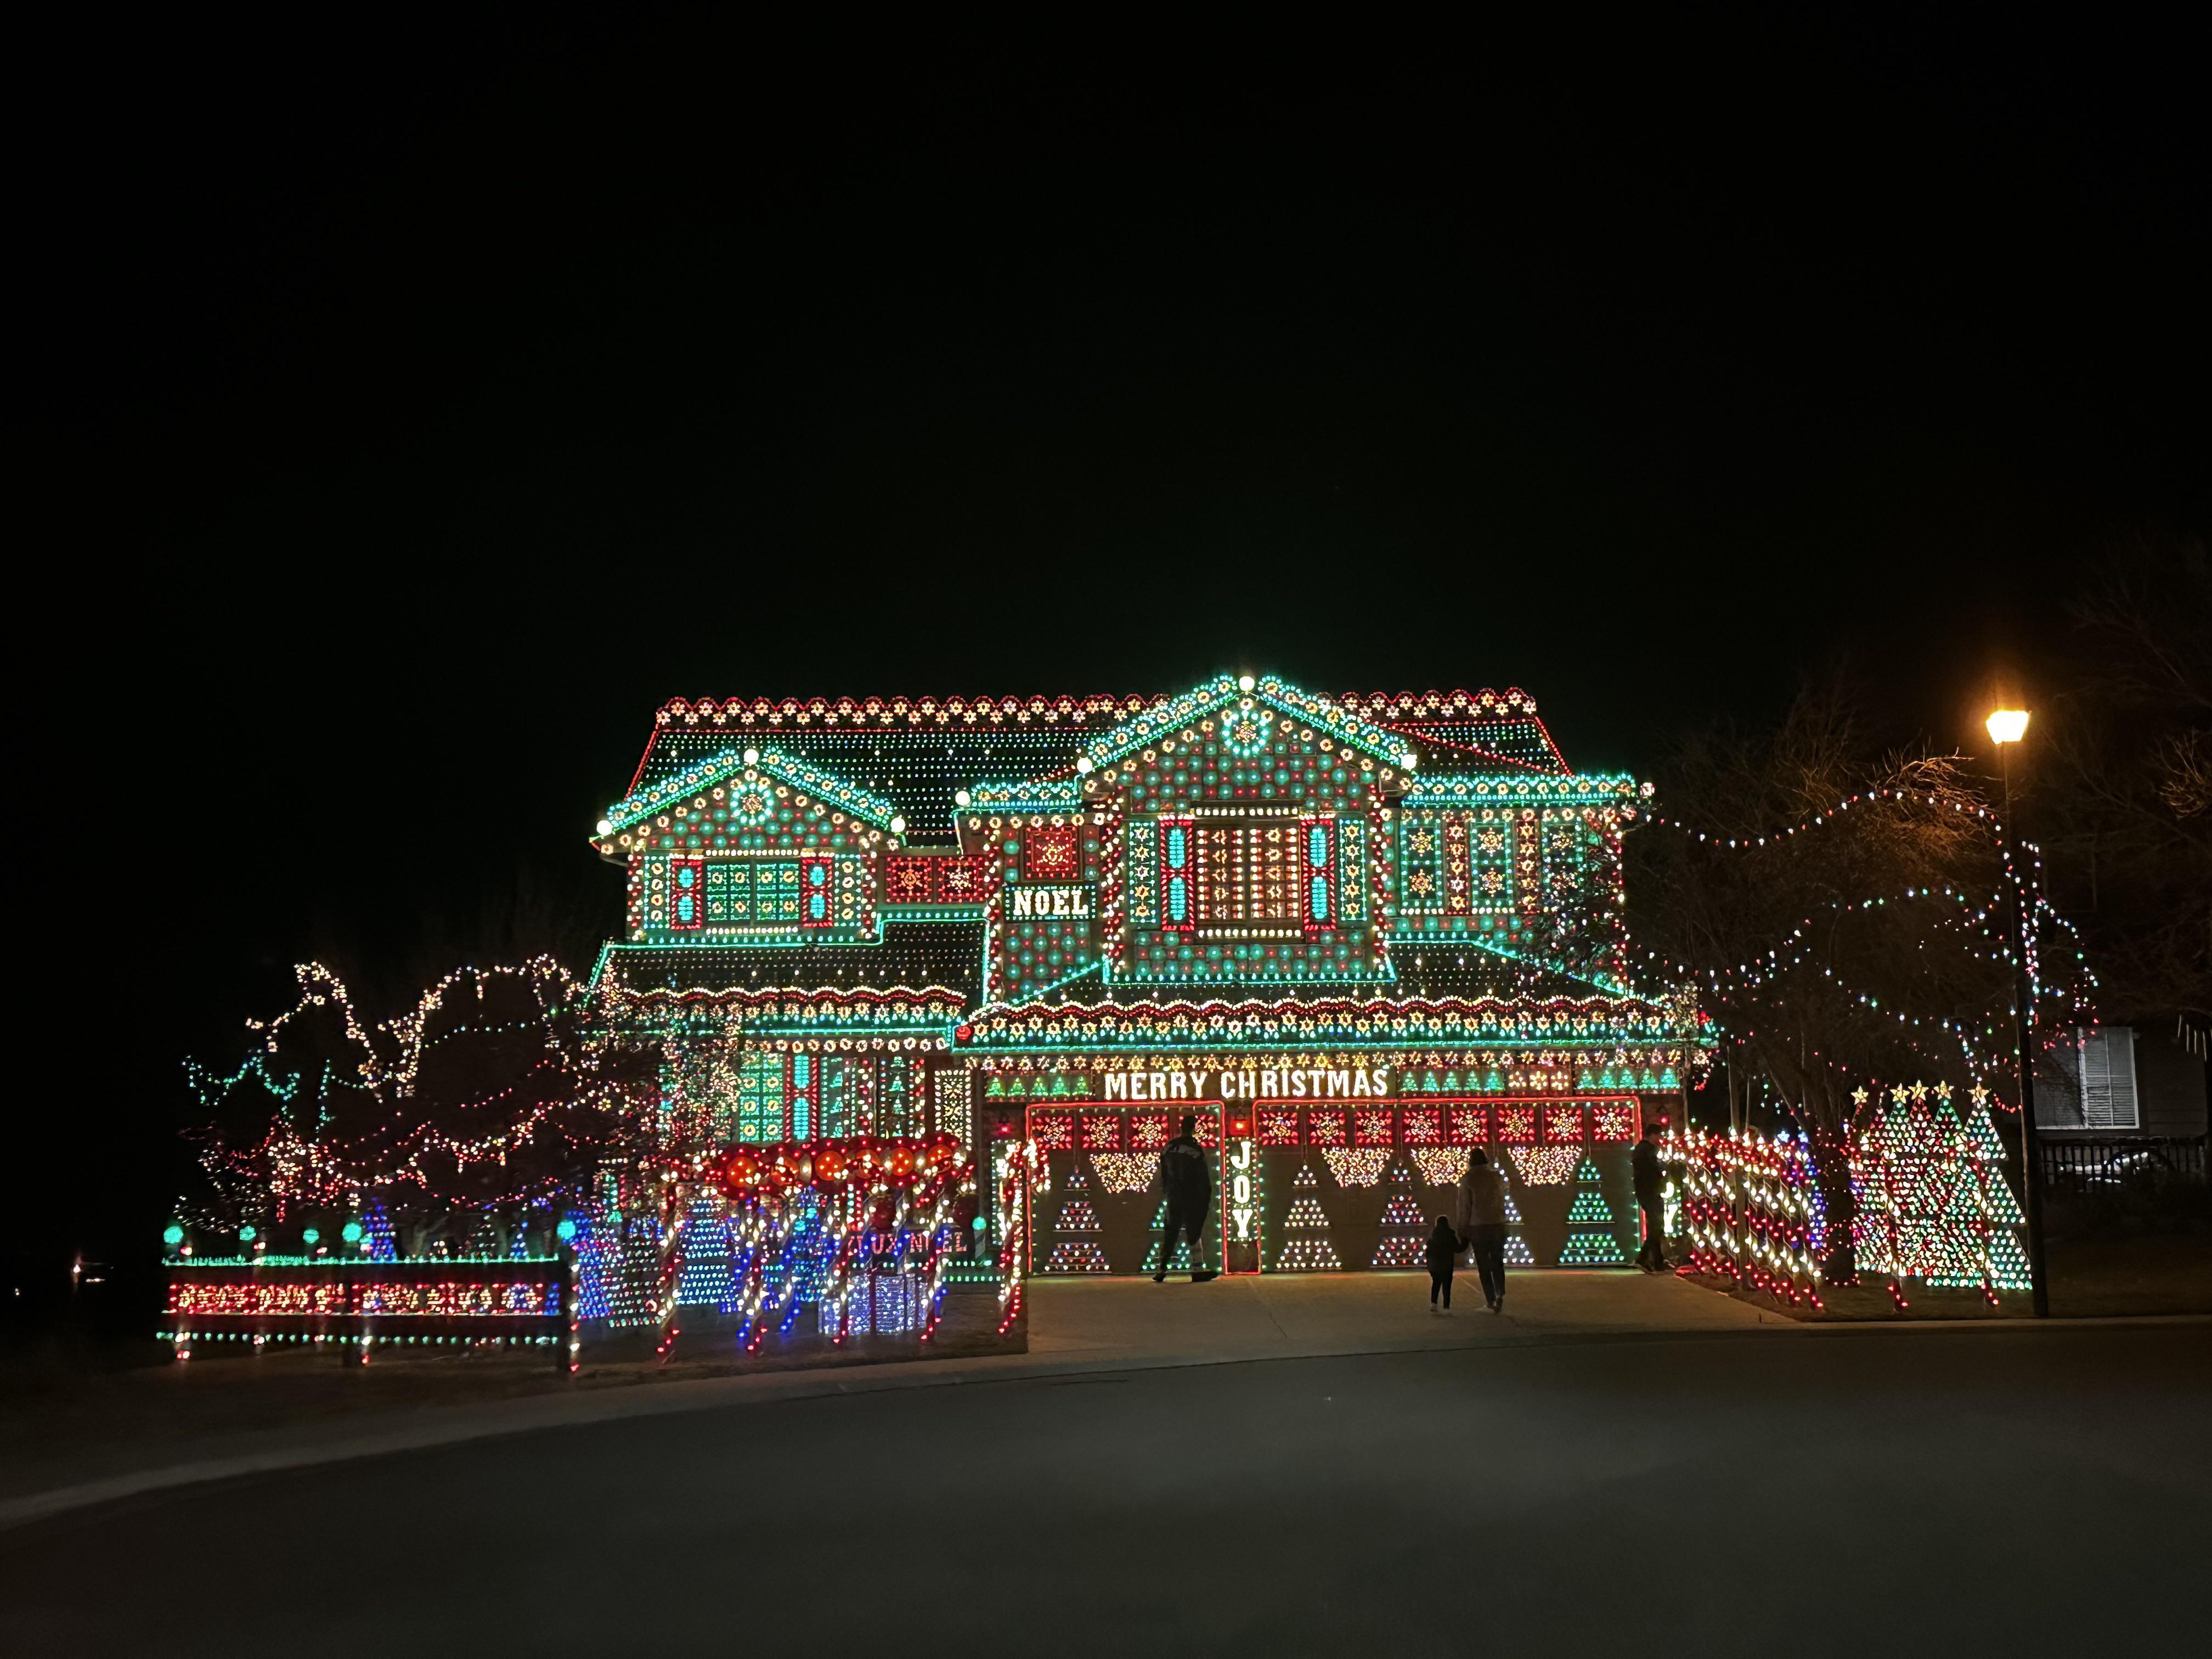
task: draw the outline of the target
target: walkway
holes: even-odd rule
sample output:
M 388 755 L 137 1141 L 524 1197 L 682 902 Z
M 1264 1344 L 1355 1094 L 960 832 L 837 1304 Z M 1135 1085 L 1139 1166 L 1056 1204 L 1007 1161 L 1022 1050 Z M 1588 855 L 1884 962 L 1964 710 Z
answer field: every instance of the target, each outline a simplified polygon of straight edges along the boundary
M 1429 1314 L 1425 1272 L 1246 1276 L 1198 1284 L 1175 1279 L 1157 1285 L 1143 1279 L 1038 1279 L 1029 1285 L 1030 1358 L 1121 1364 L 1190 1364 L 1513 1344 L 1543 1339 L 1802 1328 L 1791 1322 L 1674 1278 L 1619 1270 L 1555 1270 L 1510 1274 L 1505 1314 L 1487 1313 L 1473 1273 L 1459 1274 L 1450 1316 Z

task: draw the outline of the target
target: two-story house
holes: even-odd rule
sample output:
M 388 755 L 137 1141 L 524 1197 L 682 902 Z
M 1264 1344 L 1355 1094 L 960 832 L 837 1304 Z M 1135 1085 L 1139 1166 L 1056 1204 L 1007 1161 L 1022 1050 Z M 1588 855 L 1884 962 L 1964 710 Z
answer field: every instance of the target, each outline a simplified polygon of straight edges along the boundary
M 599 823 L 593 845 L 629 874 L 625 933 L 603 950 L 593 984 L 611 1015 L 646 1024 L 666 1042 L 663 1136 L 675 1148 L 950 1132 L 989 1168 L 994 1146 L 1033 1139 L 1052 1181 L 1031 1213 L 1036 1272 L 1139 1272 L 1158 1218 L 1152 1161 L 1186 1113 L 1217 1153 L 1218 1207 L 1205 1249 L 1230 1272 L 1407 1261 L 1407 1218 L 1434 1214 L 1477 1146 L 1505 1166 L 1528 1260 L 1591 1263 L 1625 1259 L 1636 1243 L 1626 1161 L 1647 1098 L 1674 1098 L 1699 1050 L 1694 1006 L 1679 989 L 1633 983 L 1624 956 L 1620 846 L 1650 793 L 1628 776 L 1571 770 L 1522 692 L 1318 696 L 1272 678 L 1221 676 L 1175 696 L 673 702 L 663 708 L 630 788 Z

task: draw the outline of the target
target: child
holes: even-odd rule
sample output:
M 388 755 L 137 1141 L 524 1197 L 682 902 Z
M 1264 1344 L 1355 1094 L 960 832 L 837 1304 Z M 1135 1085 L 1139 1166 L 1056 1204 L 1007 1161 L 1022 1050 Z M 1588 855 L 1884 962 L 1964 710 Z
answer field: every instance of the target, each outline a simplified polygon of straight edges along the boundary
M 1437 1216 L 1435 1227 L 1426 1242 L 1425 1260 L 1431 1276 L 1431 1302 L 1432 1313 L 1437 1311 L 1437 1298 L 1440 1292 L 1443 1311 L 1449 1312 L 1451 1305 L 1452 1285 L 1455 1257 L 1463 1246 L 1448 1216 Z

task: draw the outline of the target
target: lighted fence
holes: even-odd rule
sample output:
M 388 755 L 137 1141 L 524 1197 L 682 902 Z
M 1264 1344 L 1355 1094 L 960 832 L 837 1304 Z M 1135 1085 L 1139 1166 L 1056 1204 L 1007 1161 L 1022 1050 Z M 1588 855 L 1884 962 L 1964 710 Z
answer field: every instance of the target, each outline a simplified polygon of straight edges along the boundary
M 197 1344 L 316 1345 L 333 1350 L 344 1363 L 363 1363 L 376 1347 L 423 1349 L 488 1346 L 543 1348 L 559 1370 L 573 1370 L 577 1354 L 577 1310 L 573 1274 L 565 1258 L 496 1257 L 386 1261 L 264 1255 L 222 1259 L 198 1258 L 171 1261 L 163 1340 L 173 1344 L 179 1359 L 190 1358 Z
M 1993 1304 L 2001 1291 L 2027 1288 L 2027 1264 L 2020 1233 L 2023 1216 L 2002 1170 L 2003 1148 L 1990 1118 L 1986 1097 L 1977 1091 L 1960 1109 L 1948 1086 L 1916 1084 L 1869 1092 L 1844 1155 L 1855 1210 L 1848 1234 L 1858 1271 L 1882 1274 L 1900 1306 L 1909 1281 L 1942 1289 L 1978 1289 Z M 1844 1239 L 1831 1223 L 1811 1142 L 1802 1133 L 1733 1131 L 1723 1136 L 1691 1127 L 1668 1134 L 1661 1152 L 1668 1170 L 1667 1231 L 1686 1246 L 1689 1268 L 1819 1309 L 1823 1267 Z
M 1826 1243 L 1826 1219 L 1808 1144 L 1788 1131 L 1770 1138 L 1754 1130 L 1717 1135 L 1691 1127 L 1668 1134 L 1661 1155 L 1669 1175 L 1666 1192 L 1668 1233 L 1686 1242 L 1692 1271 L 1729 1279 L 1790 1302 L 1820 1308 L 1819 1267 Z

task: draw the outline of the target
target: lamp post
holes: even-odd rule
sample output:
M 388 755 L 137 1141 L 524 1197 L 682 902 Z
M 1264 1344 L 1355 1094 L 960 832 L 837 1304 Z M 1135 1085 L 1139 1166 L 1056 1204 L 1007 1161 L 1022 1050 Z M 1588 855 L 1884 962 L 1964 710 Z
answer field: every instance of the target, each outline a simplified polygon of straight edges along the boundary
M 2033 1098 L 2032 1035 L 2032 989 L 2028 976 L 2027 890 L 2020 864 L 2020 844 L 2014 830 L 2008 756 L 2009 746 L 2022 740 L 2030 718 L 2027 710 L 1999 709 L 1989 714 L 1985 726 L 1997 750 L 2003 789 L 2003 810 L 2001 823 L 2002 847 L 2009 890 L 2014 960 L 2014 989 L 2026 1216 L 2033 1316 L 2048 1317 L 2049 1305 L 2042 1218 L 2042 1179 Z

